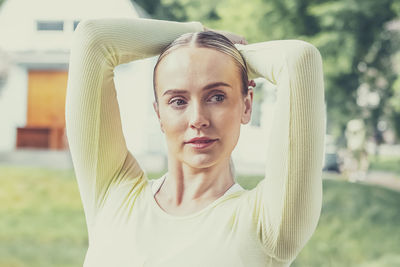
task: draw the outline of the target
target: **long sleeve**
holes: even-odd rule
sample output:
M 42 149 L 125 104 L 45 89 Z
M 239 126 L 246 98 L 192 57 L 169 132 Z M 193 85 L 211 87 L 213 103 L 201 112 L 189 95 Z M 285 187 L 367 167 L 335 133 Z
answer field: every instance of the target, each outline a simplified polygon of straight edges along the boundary
M 320 216 L 322 201 L 322 165 L 326 124 L 322 62 L 319 51 L 309 43 L 295 40 L 281 40 L 245 45 L 236 45 L 248 63 L 250 78 L 263 77 L 277 86 L 277 100 L 273 123 L 268 142 L 265 178 L 249 194 L 249 200 L 252 204 L 252 215 L 254 222 L 257 226 L 258 235 L 268 254 L 278 262 L 290 262 L 296 257 L 315 230 Z
M 190 22 L 184 23 L 145 19 L 104 19 L 100 20 L 89 20 L 81 22 L 76 30 L 71 51 L 66 104 L 66 126 L 68 141 L 80 192 L 90 236 L 90 227 L 94 222 L 96 213 L 103 204 L 112 185 L 130 180 L 134 185 L 136 181 L 142 180 L 144 173 L 135 159 L 127 149 L 122 129 L 119 108 L 113 78 L 114 74 L 113 70 L 117 65 L 131 61 L 159 54 L 163 48 L 183 33 L 201 31 L 203 26 L 198 22 Z

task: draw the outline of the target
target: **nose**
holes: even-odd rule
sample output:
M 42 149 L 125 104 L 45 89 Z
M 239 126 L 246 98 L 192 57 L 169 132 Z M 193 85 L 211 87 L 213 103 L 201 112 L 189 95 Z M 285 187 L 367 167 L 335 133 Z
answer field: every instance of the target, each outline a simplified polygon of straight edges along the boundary
M 191 128 L 195 129 L 199 129 L 204 128 L 209 126 L 210 122 L 208 117 L 207 112 L 201 104 L 193 104 L 191 109 L 190 112 L 190 118 L 189 123 Z

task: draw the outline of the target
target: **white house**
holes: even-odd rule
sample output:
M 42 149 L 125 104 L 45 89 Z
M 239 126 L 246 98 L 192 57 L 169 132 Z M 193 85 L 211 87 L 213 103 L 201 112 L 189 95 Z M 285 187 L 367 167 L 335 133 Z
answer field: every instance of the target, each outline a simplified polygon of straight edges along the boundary
M 101 1 L 87 0 L 83 1 L 75 0 L 39 0 L 35 1 L 21 0 L 6 0 L 0 10 L 0 47 L 2 62 L 0 69 L 1 76 L 0 114 L 1 128 L 0 151 L 12 150 L 18 147 L 31 147 L 36 145 L 42 148 L 46 148 L 45 136 L 39 137 L 35 135 L 36 128 L 45 128 L 50 126 L 54 128 L 64 128 L 64 106 L 70 43 L 73 32 L 80 20 L 90 18 L 121 17 L 129 18 L 146 16 L 143 11 L 128 0 Z M 49 140 L 47 148 L 60 149 L 64 147 L 60 140 L 55 146 L 51 146 Z M 23 134 L 28 134 L 28 138 L 21 144 L 19 138 Z M 136 83 L 143 82 L 142 75 L 137 73 Z M 130 67 L 124 66 L 121 71 L 117 70 L 117 78 L 119 73 L 124 73 Z M 26 130 L 22 133 L 16 130 Z

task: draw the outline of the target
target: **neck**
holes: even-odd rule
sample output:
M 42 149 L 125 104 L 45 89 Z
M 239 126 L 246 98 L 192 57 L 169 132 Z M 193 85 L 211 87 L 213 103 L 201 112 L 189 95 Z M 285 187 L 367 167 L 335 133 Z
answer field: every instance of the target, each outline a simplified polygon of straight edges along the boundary
M 234 183 L 233 175 L 230 170 L 229 158 L 212 166 L 205 168 L 194 168 L 182 162 L 169 158 L 168 163 L 168 174 L 160 190 L 168 197 L 168 202 L 174 205 L 179 206 L 189 203 L 215 200 L 224 194 Z

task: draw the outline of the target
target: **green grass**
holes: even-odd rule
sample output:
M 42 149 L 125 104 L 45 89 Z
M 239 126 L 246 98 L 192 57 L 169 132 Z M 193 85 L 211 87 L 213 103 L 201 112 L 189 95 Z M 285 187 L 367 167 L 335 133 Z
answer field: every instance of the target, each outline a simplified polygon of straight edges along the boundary
M 370 170 L 384 171 L 391 172 L 397 174 L 400 179 L 400 157 L 389 156 L 385 156 L 379 155 L 381 156 L 375 156 L 371 155 L 369 158 L 370 166 Z
M 87 246 L 87 234 L 83 212 L 77 185 L 72 171 L 61 171 L 42 169 L 17 167 L 0 167 L 0 179 L 1 183 L 0 192 L 0 267 L 39 266 L 82 266 L 85 250 Z
M 32 168 L 0 166 L 0 267 L 13 267 L 82 266 L 87 247 L 87 234 L 81 202 L 73 170 L 55 170 Z M 307 245 L 301 252 L 292 266 L 296 267 L 303 266 L 350 266 L 373 267 L 400 266 L 400 256 L 398 252 L 400 245 L 400 229 L 397 225 L 400 220 L 400 193 L 383 188 L 341 181 L 325 180 L 323 209 L 317 230 Z M 248 177 L 240 176 L 237 181 L 244 187 L 250 189 L 260 181 L 261 177 Z M 161 174 L 150 174 L 149 177 L 157 177 Z
M 380 187 L 356 183 L 351 183 L 344 181 L 324 180 L 324 189 L 322 213 L 317 229 L 310 241 L 300 254 L 292 266 L 321 266 L 334 267 L 338 266 L 385 267 L 400 266 L 400 229 L 398 225 L 400 218 L 400 192 L 394 191 Z

